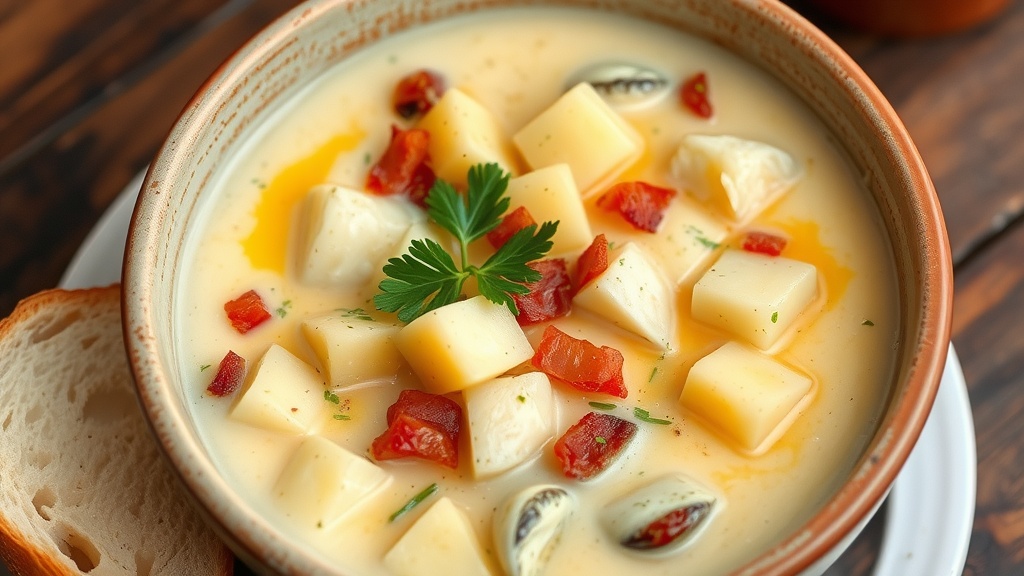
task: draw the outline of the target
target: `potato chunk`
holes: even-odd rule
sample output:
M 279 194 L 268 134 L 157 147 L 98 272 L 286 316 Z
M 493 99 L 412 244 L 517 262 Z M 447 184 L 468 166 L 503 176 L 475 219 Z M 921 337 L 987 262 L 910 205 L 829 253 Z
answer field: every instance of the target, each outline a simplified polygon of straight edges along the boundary
M 428 392 L 444 394 L 474 386 L 499 375 L 532 357 L 533 351 L 524 333 L 507 307 L 490 302 L 484 296 L 476 296 L 466 300 L 447 305 L 422 315 L 400 330 L 396 340 L 399 349 Z
M 782 257 L 775 257 L 738 250 L 725 250 L 715 264 L 695 283 L 691 304 L 691 314 L 695 319 L 727 331 L 765 350 L 770 349 L 817 296 L 817 269 L 811 264 Z
M 249 373 L 231 410 L 231 417 L 255 426 L 288 433 L 302 433 L 310 431 L 324 416 L 323 381 L 314 368 L 277 344 L 271 344 L 258 363 Z
M 464 92 L 456 88 L 449 88 L 416 126 L 430 133 L 429 153 L 432 166 L 437 177 L 461 187 L 466 186 L 468 170 L 472 165 L 483 163 L 497 163 L 506 171 L 514 174 L 516 166 L 508 137 L 496 118 L 484 107 Z
M 390 477 L 385 471 L 365 458 L 349 451 L 319 435 L 312 435 L 304 438 L 279 475 L 273 488 L 273 493 L 284 513 L 308 528 L 329 529 L 350 513 L 387 482 Z
M 772 201 L 795 185 L 803 171 L 788 153 L 765 143 L 724 135 L 707 135 L 691 134 L 685 135 L 672 163 L 672 174 L 681 181 L 685 187 L 701 199 L 709 201 L 725 215 L 739 221 L 747 220 L 765 208 Z
M 382 257 L 391 252 L 412 224 L 426 219 L 425 212 L 403 200 L 376 196 L 339 186 L 322 185 L 311 189 L 303 201 L 296 254 L 296 271 L 301 280 L 310 285 L 346 289 L 358 289 L 368 281 Z
M 573 299 L 573 303 L 602 317 L 616 325 L 637 335 L 662 349 L 670 349 L 675 341 L 675 327 L 676 305 L 674 295 L 663 276 L 640 247 L 630 241 L 616 251 L 609 254 L 609 264 L 607 270 L 580 290 Z
M 733 440 L 744 450 L 753 454 L 759 454 L 769 449 L 797 414 L 794 409 L 811 393 L 812 379 L 747 346 L 734 342 L 729 342 L 695 363 L 688 373 L 680 399 L 682 406 L 697 415 L 712 426 L 720 433 Z
M 491 572 L 486 564 L 480 543 L 466 515 L 448 497 L 442 497 L 430 507 L 384 556 L 384 566 L 396 576 L 489 576 Z
M 531 168 L 536 169 L 561 163 L 568 163 L 580 192 L 586 197 L 627 168 L 641 156 L 645 145 L 640 135 L 605 102 L 588 83 L 580 83 L 571 89 L 517 132 L 511 139 Z
M 357 312 L 345 312 L 338 311 L 305 320 L 301 326 L 305 338 L 316 354 L 322 367 L 326 370 L 329 386 L 333 388 L 341 388 L 367 382 L 393 380 L 404 361 L 395 344 L 395 338 L 401 327 L 368 319 Z
M 563 163 L 539 169 L 510 180 L 507 191 L 512 209 L 523 205 L 538 224 L 547 221 L 559 221 L 559 226 L 552 239 L 553 245 L 547 257 L 576 256 L 592 242 L 593 236 L 583 203 L 568 165 Z
M 551 385 L 547 376 L 540 372 L 531 372 L 517 376 L 498 378 L 465 390 L 464 395 L 471 444 L 474 475 L 478 478 L 485 478 L 510 469 L 523 462 L 536 453 L 554 434 L 554 406 Z

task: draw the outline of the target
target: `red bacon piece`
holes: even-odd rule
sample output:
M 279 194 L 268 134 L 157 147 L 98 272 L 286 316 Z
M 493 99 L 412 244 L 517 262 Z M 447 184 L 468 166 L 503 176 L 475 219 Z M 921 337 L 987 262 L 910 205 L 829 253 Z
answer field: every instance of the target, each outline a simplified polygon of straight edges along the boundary
M 558 379 L 581 391 L 609 394 L 624 399 L 629 393 L 624 383 L 622 371 L 624 357 L 618 350 L 605 346 L 598 347 L 590 342 L 572 337 L 550 324 L 545 330 L 540 343 L 531 361 L 533 366 L 551 377 Z
M 570 308 L 571 300 L 571 284 L 564 259 L 548 259 L 533 262 L 528 264 L 531 268 L 541 273 L 542 277 L 539 281 L 525 284 L 530 292 L 520 295 L 513 293 L 512 297 L 519 311 L 517 320 L 520 325 L 530 325 L 550 320 L 567 314 Z
M 253 289 L 224 304 L 224 309 L 231 324 L 240 334 L 244 334 L 271 318 L 271 314 L 260 296 Z
M 371 446 L 371 453 L 376 460 L 384 460 L 411 457 L 417 457 L 454 469 L 458 467 L 458 438 L 461 426 L 462 408 L 450 398 L 411 389 L 401 391 L 398 399 L 387 411 L 388 429 L 374 440 Z
M 634 423 L 621 419 L 609 414 L 590 412 L 575 424 L 570 427 L 554 445 L 554 454 L 562 464 L 562 470 L 566 477 L 584 480 L 591 478 L 604 470 L 614 462 L 636 433 L 637 427 Z
M 598 234 L 592 243 L 579 257 L 573 279 L 574 293 L 581 289 L 592 280 L 604 273 L 608 266 L 608 243 L 604 234 Z
M 228 351 L 220 363 L 214 378 L 207 388 L 207 392 L 213 396 L 220 397 L 226 396 L 234 392 L 242 383 L 245 376 L 246 364 L 246 360 L 232 351 Z
M 536 222 L 525 206 L 520 206 L 505 215 L 496 227 L 486 234 L 489 243 L 496 249 L 500 248 L 513 236 L 519 231 L 532 225 L 536 225 Z
M 405 195 L 421 206 L 425 206 L 425 199 L 436 178 L 434 173 L 427 163 L 430 134 L 426 130 L 414 129 L 404 130 L 396 126 L 392 126 L 392 137 L 388 147 L 380 159 L 371 167 L 367 179 L 366 188 L 371 192 L 378 195 Z
M 635 228 L 652 233 L 656 232 L 670 201 L 675 195 L 675 190 L 659 187 L 640 181 L 618 183 L 605 192 L 597 201 L 598 206 L 611 211 L 616 211 Z
M 446 89 L 445 78 L 433 70 L 421 69 L 402 78 L 397 84 L 394 91 L 392 100 L 394 109 L 402 118 L 409 119 L 426 113 L 441 97 Z
M 713 110 L 709 98 L 709 93 L 706 75 L 704 72 L 700 72 L 685 80 L 680 89 L 680 98 L 683 105 L 699 117 L 707 119 L 713 115 Z
M 765 232 L 749 232 L 745 238 L 742 247 L 746 251 L 774 256 L 779 256 L 785 248 L 787 244 L 786 238 Z

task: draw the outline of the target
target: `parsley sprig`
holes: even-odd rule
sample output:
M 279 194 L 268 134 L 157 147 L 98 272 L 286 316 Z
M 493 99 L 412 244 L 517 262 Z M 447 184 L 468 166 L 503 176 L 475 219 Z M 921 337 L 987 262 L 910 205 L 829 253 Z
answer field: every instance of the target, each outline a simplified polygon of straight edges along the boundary
M 468 173 L 468 189 L 464 199 L 448 182 L 436 180 L 426 199 L 428 216 L 453 235 L 459 244 L 461 261 L 460 266 L 441 245 L 432 239 L 413 240 L 407 253 L 398 258 L 390 258 L 383 268 L 386 278 L 379 283 L 380 292 L 374 296 L 374 303 L 378 310 L 397 313 L 400 320 L 409 322 L 425 313 L 458 300 L 465 282 L 470 276 L 475 277 L 480 293 L 493 302 L 507 306 L 515 314 L 519 314 L 512 295 L 528 293 L 525 283 L 539 281 L 542 275 L 528 266 L 529 262 L 539 259 L 550 250 L 558 222 L 547 222 L 526 227 L 515 234 L 480 266 L 469 264 L 468 245 L 497 227 L 511 200 L 504 195 L 510 177 L 496 164 L 472 166 Z

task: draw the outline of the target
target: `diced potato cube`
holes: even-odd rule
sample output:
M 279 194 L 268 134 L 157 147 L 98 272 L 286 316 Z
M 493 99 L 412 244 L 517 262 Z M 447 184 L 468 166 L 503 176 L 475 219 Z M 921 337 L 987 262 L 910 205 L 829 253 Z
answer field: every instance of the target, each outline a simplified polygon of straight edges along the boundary
M 308 319 L 301 324 L 302 332 L 319 359 L 321 366 L 326 370 L 329 386 L 333 388 L 340 388 L 373 381 L 393 380 L 404 361 L 395 344 L 395 338 L 401 327 L 395 325 L 378 322 L 356 313 L 335 312 Z
M 488 576 L 492 573 L 487 564 L 478 538 L 465 514 L 448 497 L 442 497 L 427 510 L 384 556 L 384 565 L 395 576 Z
M 422 315 L 400 330 L 396 340 L 399 349 L 428 392 L 443 394 L 471 387 L 493 378 L 531 358 L 533 350 L 514 316 L 505 306 L 493 303 L 481 295 L 466 300 L 447 305 Z
M 338 186 L 323 185 L 312 188 L 303 201 L 296 254 L 296 270 L 301 280 L 309 285 L 347 289 L 358 289 L 366 283 L 383 256 L 391 252 L 413 222 L 426 220 L 426 213 L 402 199 L 380 197 Z
M 765 143 L 724 135 L 707 135 L 692 134 L 685 135 L 672 163 L 672 174 L 681 181 L 685 187 L 701 199 L 709 201 L 727 216 L 742 221 L 753 217 L 772 201 L 795 185 L 803 173 L 801 168 L 788 153 Z
M 608 269 L 581 289 L 573 299 L 573 303 L 606 319 L 614 324 L 643 338 L 661 349 L 671 349 L 675 341 L 675 327 L 676 305 L 674 293 L 658 269 L 652 264 L 651 260 L 638 245 L 629 241 L 619 249 L 610 253 Z
M 797 415 L 794 410 L 811 392 L 813 382 L 810 378 L 747 346 L 734 342 L 729 342 L 695 363 L 688 373 L 680 399 L 682 406 L 697 415 L 727 437 L 735 441 L 743 450 L 758 455 L 769 449 Z
M 691 315 L 695 319 L 727 331 L 765 350 L 770 349 L 817 296 L 817 270 L 813 265 L 800 261 L 731 249 L 724 251 L 717 261 L 695 284 L 691 302 Z
M 551 385 L 547 376 L 539 372 L 530 372 L 516 376 L 501 377 L 465 390 L 464 395 L 471 444 L 474 475 L 478 478 L 488 477 L 513 468 L 535 454 L 554 434 L 554 406 Z
M 416 126 L 430 132 L 429 153 L 432 167 L 437 177 L 457 186 L 466 186 L 468 169 L 475 164 L 488 163 L 497 163 L 506 171 L 514 174 L 516 166 L 510 143 L 504 130 L 491 112 L 458 88 L 449 88 Z
M 524 205 L 538 224 L 548 221 L 559 221 L 558 229 L 552 239 L 553 245 L 547 257 L 557 257 L 571 255 L 576 256 L 592 242 L 593 236 L 582 200 L 568 165 L 563 163 L 536 170 L 510 180 L 507 191 L 512 209 Z
M 627 168 L 641 156 L 645 145 L 641 136 L 604 101 L 588 83 L 581 83 L 571 89 L 517 132 L 512 139 L 521 154 L 531 168 L 536 169 L 561 163 L 568 163 L 580 192 L 587 196 L 596 191 L 598 186 L 609 181 Z
M 364 457 L 354 454 L 321 436 L 312 435 L 304 438 L 276 480 L 273 491 L 278 503 L 287 516 L 310 528 L 329 529 L 385 484 L 390 476 L 382 469 Z
M 677 286 L 690 279 L 693 274 L 702 267 L 728 235 L 730 231 L 721 221 L 691 199 L 684 197 L 677 197 L 669 205 L 658 234 L 635 231 L 624 233 L 613 231 L 607 233 L 609 240 L 619 244 L 635 239 L 645 247 L 654 260 L 659 263 L 667 278 Z
M 325 416 L 323 394 L 325 387 L 323 381 L 314 368 L 277 344 L 271 344 L 258 363 L 249 373 L 231 410 L 231 417 L 252 425 L 288 433 L 303 433 L 312 429 Z

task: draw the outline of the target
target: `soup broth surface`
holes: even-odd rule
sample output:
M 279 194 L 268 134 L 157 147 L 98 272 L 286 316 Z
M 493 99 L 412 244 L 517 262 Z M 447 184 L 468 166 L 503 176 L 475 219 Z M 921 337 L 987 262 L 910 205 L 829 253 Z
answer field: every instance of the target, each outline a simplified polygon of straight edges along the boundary
M 180 367 L 200 433 L 217 466 L 254 509 L 294 541 L 317 551 L 348 574 L 387 574 L 381 558 L 428 507 L 428 500 L 395 523 L 387 517 L 432 482 L 468 515 L 495 574 L 501 573 L 492 542 L 491 513 L 510 492 L 544 482 L 568 487 L 579 505 L 548 565 L 546 574 L 725 574 L 755 557 L 805 522 L 844 481 L 872 435 L 887 397 L 897 326 L 894 270 L 879 218 L 837 143 L 796 97 L 767 74 L 717 46 L 649 22 L 575 9 L 525 8 L 480 13 L 418 28 L 383 40 L 349 58 L 277 111 L 216 181 L 215 199 L 202 209 L 200 232 L 188 247 L 176 309 L 182 335 Z M 689 317 L 691 287 L 715 255 L 677 289 L 677 348 L 664 353 L 619 330 L 597 330 L 587 314 L 575 312 L 553 322 L 569 334 L 621 350 L 629 397 L 620 399 L 589 395 L 555 383 L 556 437 L 591 409 L 589 401 L 614 402 L 625 416 L 638 406 L 671 425 L 640 423 L 637 439 L 611 470 L 585 483 L 564 478 L 548 443 L 532 461 L 490 480 L 473 480 L 466 441 L 457 471 L 414 460 L 380 462 L 393 477 L 384 489 L 333 529 L 300 528 L 272 497 L 272 485 L 301 438 L 244 424 L 230 417 L 231 398 L 214 398 L 204 392 L 227 349 L 255 364 L 270 343 L 277 343 L 316 367 L 317 359 L 300 334 L 301 320 L 333 310 L 362 308 L 381 319 L 364 294 L 303 286 L 291 269 L 288 244 L 299 201 L 310 187 L 327 181 L 363 190 L 368 168 L 387 146 L 392 123 L 404 124 L 391 109 L 391 91 L 400 77 L 422 68 L 434 69 L 489 109 L 510 136 L 564 93 L 567 79 L 584 67 L 602 61 L 634 62 L 663 72 L 673 83 L 704 70 L 715 112 L 709 121 L 683 110 L 674 91 L 651 106 L 620 112 L 646 142 L 646 153 L 617 180 L 640 179 L 667 187 L 670 160 L 685 133 L 729 134 L 768 143 L 792 154 L 805 171 L 797 186 L 722 243 L 736 248 L 738 235 L 750 226 L 781 230 L 791 237 L 788 256 L 814 264 L 819 272 L 820 299 L 771 355 L 813 378 L 813 396 L 781 438 L 764 455 L 748 456 L 681 409 L 678 400 L 690 366 L 731 337 Z M 663 475 L 682 473 L 719 493 L 719 506 L 694 540 L 677 553 L 646 555 L 624 551 L 601 528 L 598 515 L 608 503 Z M 361 456 L 386 427 L 385 413 L 402 388 L 417 386 L 412 373 L 402 373 L 395 382 L 337 391 L 350 419 L 327 421 L 318 433 Z M 224 303 L 251 289 L 257 290 L 275 313 L 272 321 L 240 336 L 224 319 Z M 591 227 L 614 242 L 637 236 L 618 219 L 589 205 Z M 535 347 L 543 326 L 526 330 Z

